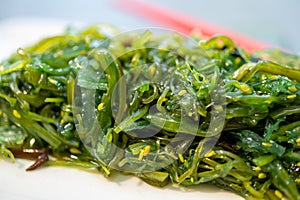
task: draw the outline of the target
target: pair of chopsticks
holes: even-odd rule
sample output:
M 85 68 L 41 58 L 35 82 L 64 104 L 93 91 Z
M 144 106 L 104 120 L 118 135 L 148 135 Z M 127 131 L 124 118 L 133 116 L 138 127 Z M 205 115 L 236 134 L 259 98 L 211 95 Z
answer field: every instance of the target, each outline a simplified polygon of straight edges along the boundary
M 270 47 L 272 46 L 263 42 L 241 34 L 234 32 L 222 27 L 215 25 L 203 20 L 194 18 L 154 4 L 143 1 L 137 0 L 118 0 L 115 5 L 122 9 L 130 12 L 149 20 L 164 26 L 175 30 L 185 34 L 189 34 L 197 32 L 200 32 L 201 37 L 206 38 L 212 37 L 216 35 L 224 35 L 230 37 L 235 43 L 249 52 L 259 51 Z

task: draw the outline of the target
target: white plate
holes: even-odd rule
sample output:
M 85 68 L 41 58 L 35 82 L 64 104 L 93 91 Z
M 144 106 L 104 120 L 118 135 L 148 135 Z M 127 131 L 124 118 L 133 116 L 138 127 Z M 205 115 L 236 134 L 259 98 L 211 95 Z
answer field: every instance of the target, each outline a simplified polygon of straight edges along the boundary
M 224 191 L 211 185 L 204 184 L 187 188 L 174 185 L 169 185 L 163 188 L 157 188 L 147 184 L 135 177 L 118 174 L 113 175 L 107 178 L 96 172 L 80 170 L 80 169 L 60 167 L 46 167 L 30 172 L 25 171 L 26 167 L 30 165 L 33 161 L 19 160 L 14 164 L 8 159 L 6 160 L 0 160 L 0 200 L 54 200 L 66 199 L 79 200 L 85 199 L 92 200 L 108 199 L 137 200 L 161 200 L 174 199 L 178 200 L 183 199 L 188 200 L 197 199 L 206 200 L 213 199 L 232 200 L 238 200 L 242 198 L 232 193 Z M 36 41 L 40 38 L 49 35 L 60 33 L 68 22 L 42 19 L 13 19 L 0 22 L 0 59 L 3 59 L 18 48 Z
M 26 167 L 32 162 L 18 159 L 14 164 L 7 160 L 0 160 L 0 178 L 1 182 L 0 191 L 0 200 L 55 200 L 65 199 L 80 200 L 84 199 L 93 200 L 107 199 L 138 200 L 164 200 L 169 199 L 178 200 L 182 199 L 189 200 L 194 200 L 198 199 L 205 200 L 213 199 L 232 200 L 238 200 L 243 198 L 219 189 L 214 186 L 205 184 L 199 186 L 187 187 L 178 187 L 174 185 L 169 185 L 163 188 L 159 188 L 148 185 L 138 178 L 119 174 L 115 174 L 108 178 L 106 178 L 95 171 L 84 171 L 80 169 L 60 167 L 49 167 L 41 168 L 37 170 L 29 172 L 24 171 Z

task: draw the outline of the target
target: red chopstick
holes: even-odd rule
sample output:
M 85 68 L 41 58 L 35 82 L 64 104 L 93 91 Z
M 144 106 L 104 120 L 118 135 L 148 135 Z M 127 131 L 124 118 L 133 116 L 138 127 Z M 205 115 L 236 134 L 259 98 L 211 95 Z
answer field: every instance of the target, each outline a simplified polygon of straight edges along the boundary
M 122 9 L 129 11 L 140 16 L 157 23 L 185 34 L 190 34 L 194 31 L 200 31 L 202 37 L 209 38 L 216 35 L 225 35 L 231 38 L 235 43 L 249 52 L 257 51 L 272 47 L 270 45 L 263 42 L 241 34 L 231 31 L 227 29 L 210 23 L 203 20 L 194 18 L 177 12 L 154 4 L 143 1 L 137 0 L 117 0 L 116 5 Z

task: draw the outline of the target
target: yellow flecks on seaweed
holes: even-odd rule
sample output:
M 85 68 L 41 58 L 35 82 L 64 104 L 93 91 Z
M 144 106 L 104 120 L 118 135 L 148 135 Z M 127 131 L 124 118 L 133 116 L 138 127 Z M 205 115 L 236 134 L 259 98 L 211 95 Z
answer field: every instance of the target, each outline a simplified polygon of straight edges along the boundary
M 150 151 L 151 148 L 148 144 L 144 149 L 143 156 L 146 156 Z
M 297 92 L 297 88 L 295 87 L 288 87 L 288 90 L 292 92 Z
M 100 103 L 97 107 L 98 112 L 99 111 L 103 109 L 104 107 L 104 103 Z
M 13 114 L 16 118 L 20 119 L 21 117 L 20 113 L 16 110 L 13 110 Z
M 296 98 L 296 94 L 292 94 L 294 95 L 288 95 L 287 98 L 290 99 Z
M 262 142 L 262 145 L 267 147 L 271 147 L 273 145 L 271 143 L 267 142 Z
M 278 190 L 275 190 L 275 195 L 280 199 L 284 198 L 283 197 L 283 194 Z
M 183 157 L 182 154 L 178 154 L 179 159 L 183 164 L 185 161 Z
M 206 157 L 210 157 L 214 155 L 215 155 L 215 151 L 211 151 L 207 153 L 203 156 L 205 157 L 208 158 Z
M 266 178 L 266 174 L 264 173 L 259 173 L 258 176 L 259 179 L 263 179 Z
M 296 141 L 298 147 L 299 145 L 300 147 L 300 139 L 299 137 Z
M 261 171 L 261 167 L 258 166 L 253 168 L 255 172 L 256 171 Z
M 194 178 L 192 176 L 190 179 L 191 183 L 194 183 Z
M 240 90 L 245 93 L 248 94 L 252 94 L 252 92 L 251 88 L 247 85 L 241 85 Z

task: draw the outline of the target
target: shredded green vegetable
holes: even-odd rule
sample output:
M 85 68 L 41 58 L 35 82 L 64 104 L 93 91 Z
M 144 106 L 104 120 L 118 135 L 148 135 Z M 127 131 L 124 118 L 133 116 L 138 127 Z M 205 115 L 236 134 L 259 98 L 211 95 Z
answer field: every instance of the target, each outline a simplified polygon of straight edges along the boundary
M 148 30 L 144 32 L 132 32 L 111 37 L 119 32 L 115 28 L 96 25 L 81 31 L 71 30 L 62 35 L 46 38 L 29 47 L 19 50 L 9 58 L 0 63 L 0 156 L 9 157 L 37 158 L 36 163 L 29 169 L 34 169 L 42 164 L 95 168 L 107 176 L 116 171 L 129 173 L 139 177 L 149 184 L 162 187 L 170 182 L 186 186 L 204 183 L 212 183 L 223 189 L 237 193 L 247 199 L 280 199 L 284 197 L 293 200 L 300 200 L 300 57 L 275 50 L 268 50 L 250 55 L 234 44 L 230 38 L 219 36 L 206 40 L 199 38 L 190 39 L 172 34 L 155 34 Z

